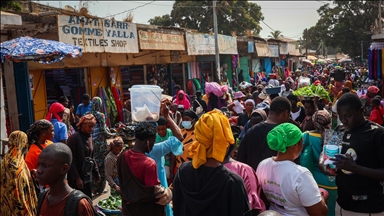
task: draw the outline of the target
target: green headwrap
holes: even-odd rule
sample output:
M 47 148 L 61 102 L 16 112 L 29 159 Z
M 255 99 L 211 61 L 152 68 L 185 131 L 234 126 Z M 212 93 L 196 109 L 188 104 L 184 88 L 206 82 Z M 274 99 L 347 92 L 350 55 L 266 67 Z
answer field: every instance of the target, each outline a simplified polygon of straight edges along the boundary
M 270 149 L 285 153 L 287 148 L 296 144 L 300 141 L 302 137 L 302 133 L 300 129 L 296 126 L 294 124 L 288 123 L 284 123 L 279 125 L 274 128 L 268 133 L 267 138 L 268 145 Z

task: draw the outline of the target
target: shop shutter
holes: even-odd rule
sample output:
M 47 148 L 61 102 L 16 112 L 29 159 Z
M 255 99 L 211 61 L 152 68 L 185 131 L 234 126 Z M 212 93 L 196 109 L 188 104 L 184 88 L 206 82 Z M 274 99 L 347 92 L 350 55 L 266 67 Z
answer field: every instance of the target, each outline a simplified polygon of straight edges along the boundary
M 32 86 L 32 81 L 33 83 L 33 88 L 31 85 L 32 95 L 32 96 L 34 103 L 34 116 L 36 121 L 41 119 L 45 119 L 46 115 L 48 111 L 47 102 L 47 94 L 46 87 L 45 74 L 43 70 L 31 70 L 30 72 L 29 70 L 30 78 L 34 79 L 30 81 Z
M 109 73 L 108 68 L 104 67 L 91 67 L 90 70 L 89 74 L 90 78 L 89 80 L 90 82 L 89 84 L 91 92 L 87 92 L 91 95 L 92 98 L 96 96 L 98 96 L 98 89 L 101 87 L 105 87 L 105 88 L 110 85 L 109 77 Z

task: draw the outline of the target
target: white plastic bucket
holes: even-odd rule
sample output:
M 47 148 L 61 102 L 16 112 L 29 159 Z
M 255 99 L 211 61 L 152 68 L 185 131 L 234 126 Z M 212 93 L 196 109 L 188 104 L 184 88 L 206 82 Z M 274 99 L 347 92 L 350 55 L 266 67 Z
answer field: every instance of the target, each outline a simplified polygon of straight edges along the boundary
M 129 88 L 131 101 L 131 110 L 132 120 L 136 122 L 140 122 L 147 121 L 154 122 L 158 120 L 160 115 L 160 111 L 162 92 L 163 91 L 159 86 L 155 85 L 135 85 Z

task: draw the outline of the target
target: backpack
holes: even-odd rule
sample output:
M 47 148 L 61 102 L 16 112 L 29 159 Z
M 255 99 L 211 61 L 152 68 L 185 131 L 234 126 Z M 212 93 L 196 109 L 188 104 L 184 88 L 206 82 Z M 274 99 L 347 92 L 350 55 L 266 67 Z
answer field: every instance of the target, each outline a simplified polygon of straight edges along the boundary
M 93 208 L 92 207 L 95 216 L 103 216 L 97 211 L 96 211 L 92 204 L 92 200 L 80 190 L 73 190 L 68 197 L 65 205 L 64 216 L 77 216 L 78 214 L 78 205 L 80 200 L 84 198 L 86 198 Z M 40 209 L 45 198 L 47 193 L 48 193 L 49 189 L 46 189 L 38 195 L 38 212 L 40 212 Z

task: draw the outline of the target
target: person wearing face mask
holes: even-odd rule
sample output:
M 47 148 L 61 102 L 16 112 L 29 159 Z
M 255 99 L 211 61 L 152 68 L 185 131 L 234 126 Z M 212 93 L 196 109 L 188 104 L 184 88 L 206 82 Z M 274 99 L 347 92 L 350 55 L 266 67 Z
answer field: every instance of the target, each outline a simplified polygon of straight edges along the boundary
M 198 118 L 197 114 L 191 110 L 188 110 L 183 113 L 182 120 L 182 127 L 181 131 L 183 138 L 182 145 L 183 143 L 184 149 L 184 150 L 182 154 L 176 157 L 176 169 L 180 168 L 179 167 L 183 162 L 190 161 L 190 157 L 188 151 L 189 146 L 195 141 L 194 126 Z

